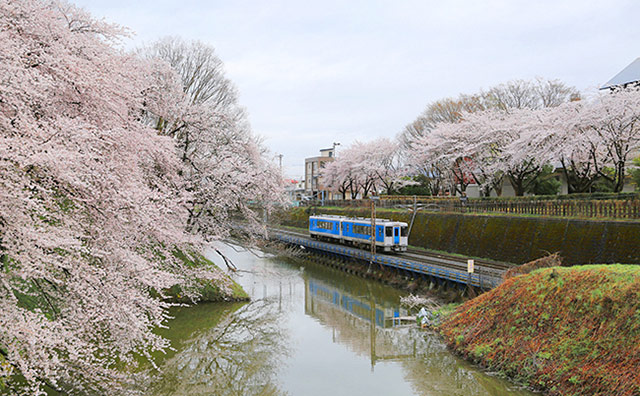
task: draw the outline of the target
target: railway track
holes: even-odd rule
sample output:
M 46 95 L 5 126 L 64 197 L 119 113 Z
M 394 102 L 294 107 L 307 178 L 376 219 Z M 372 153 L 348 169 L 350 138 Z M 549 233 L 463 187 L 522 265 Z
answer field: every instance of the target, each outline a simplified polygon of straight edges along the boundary
M 467 258 L 439 253 L 433 253 L 413 248 L 409 248 L 407 252 L 395 254 L 394 255 L 383 253 L 378 254 L 390 257 L 403 257 L 407 259 L 424 263 L 466 272 L 467 270 Z M 494 277 L 501 277 L 504 272 L 514 265 L 507 263 L 478 259 L 474 259 L 474 272 Z M 292 235 L 299 237 L 309 238 L 308 234 L 279 228 L 272 230 L 280 233 Z
M 419 249 L 409 247 L 407 252 L 404 254 L 409 254 L 425 256 L 429 257 L 442 258 L 457 261 L 464 264 L 465 268 L 466 268 L 468 258 L 455 255 L 451 255 L 444 253 L 435 253 L 426 251 Z M 481 259 L 474 258 L 474 265 L 501 271 L 505 271 L 513 267 L 514 264 L 503 262 L 491 260 Z

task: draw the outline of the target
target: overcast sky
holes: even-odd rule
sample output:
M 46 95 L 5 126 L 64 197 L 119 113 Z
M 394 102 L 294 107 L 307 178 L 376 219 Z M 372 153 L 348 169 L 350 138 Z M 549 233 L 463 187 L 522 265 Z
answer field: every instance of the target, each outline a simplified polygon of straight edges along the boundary
M 401 1 L 243 1 L 75 0 L 74 3 L 107 20 L 131 28 L 137 35 L 126 45 L 132 48 L 168 35 L 198 40 L 211 44 L 225 63 L 227 74 L 239 88 L 241 104 L 247 108 L 254 131 L 263 137 L 273 154 L 282 154 L 286 175 L 293 177 L 303 176 L 304 158 L 317 155 L 319 149 L 331 147 L 333 142 L 341 142 L 339 150 L 356 140 L 364 141 L 383 136 L 394 137 L 432 101 L 465 93 L 471 93 L 511 79 L 531 79 L 537 76 L 559 79 L 582 90 L 592 90 L 604 83 L 640 55 L 640 1 L 605 1 Z

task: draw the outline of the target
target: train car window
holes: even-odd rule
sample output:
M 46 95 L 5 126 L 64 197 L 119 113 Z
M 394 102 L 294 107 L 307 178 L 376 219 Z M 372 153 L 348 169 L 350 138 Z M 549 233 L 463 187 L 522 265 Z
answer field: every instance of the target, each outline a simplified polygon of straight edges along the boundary
M 402 227 L 401 228 L 401 236 L 406 237 L 408 234 L 408 227 L 404 226 Z
M 365 235 L 369 235 L 370 233 L 370 228 L 369 226 L 359 225 L 355 224 L 354 226 L 353 224 L 353 232 L 358 234 Z
M 318 221 L 317 226 L 319 228 L 328 230 L 332 230 L 333 228 L 333 223 L 325 221 Z
M 386 237 L 392 237 L 393 235 L 392 227 L 386 227 Z

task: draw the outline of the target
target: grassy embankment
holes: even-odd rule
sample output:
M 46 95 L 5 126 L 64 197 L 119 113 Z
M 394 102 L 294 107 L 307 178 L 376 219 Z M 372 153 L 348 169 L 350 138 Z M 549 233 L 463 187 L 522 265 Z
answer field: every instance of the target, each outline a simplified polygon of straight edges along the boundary
M 450 347 L 462 355 L 486 367 L 554 395 L 640 395 L 640 267 L 629 265 L 588 265 L 584 266 L 546 268 L 508 279 L 500 286 L 458 307 L 439 328 Z
M 198 302 L 240 301 L 245 301 L 249 300 L 249 296 L 242 288 L 242 287 L 229 277 L 226 278 L 230 287 L 226 288 L 222 285 L 219 285 L 208 279 L 197 279 L 200 286 L 198 291 L 199 297 Z M 177 250 L 173 254 L 185 263 L 188 267 L 197 267 L 216 268 L 222 273 L 224 272 L 212 262 L 199 253 L 187 253 Z M 184 296 L 184 293 L 180 285 L 176 285 L 164 291 L 171 302 L 190 303 L 193 302 Z

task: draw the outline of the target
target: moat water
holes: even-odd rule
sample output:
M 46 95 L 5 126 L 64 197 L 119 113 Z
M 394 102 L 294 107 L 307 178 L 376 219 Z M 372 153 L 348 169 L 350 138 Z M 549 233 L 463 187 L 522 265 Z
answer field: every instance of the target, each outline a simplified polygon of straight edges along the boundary
M 174 350 L 158 361 L 163 373 L 154 383 L 151 395 L 281 395 L 302 396 L 325 395 L 386 395 L 475 396 L 534 395 L 504 380 L 488 374 L 451 354 L 436 335 L 413 326 L 392 326 L 391 317 L 407 313 L 399 305 L 404 292 L 318 265 L 294 260 L 281 260 L 268 256 L 259 257 L 249 252 L 226 247 L 222 250 L 240 268 L 235 278 L 253 298 L 250 303 L 213 303 L 175 309 L 168 328 L 161 333 L 171 340 Z M 207 256 L 223 267 L 221 259 L 212 252 Z

